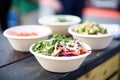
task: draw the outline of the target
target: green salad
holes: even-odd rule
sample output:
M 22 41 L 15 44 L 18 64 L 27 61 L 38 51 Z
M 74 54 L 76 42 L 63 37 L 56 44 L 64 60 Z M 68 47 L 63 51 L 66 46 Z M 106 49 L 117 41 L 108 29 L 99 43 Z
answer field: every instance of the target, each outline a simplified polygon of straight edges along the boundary
M 98 24 L 94 23 L 85 22 L 83 23 L 79 26 L 76 27 L 73 31 L 81 34 L 85 34 L 94 35 L 103 34 L 107 34 L 107 30 L 108 29 L 104 28 Z
M 60 18 L 57 18 L 55 22 L 70 22 L 72 20 L 69 20 L 63 17 L 58 17 Z
M 53 35 L 50 39 L 42 41 L 39 41 L 35 43 L 35 44 L 32 48 L 33 51 L 39 53 L 43 55 L 49 56 L 53 56 L 57 57 L 66 56 L 68 57 L 73 56 L 79 56 L 79 55 L 87 53 L 89 50 L 87 50 L 83 47 L 81 46 L 79 42 L 74 40 L 71 38 L 69 38 L 64 35 L 58 34 L 54 34 L 56 35 Z

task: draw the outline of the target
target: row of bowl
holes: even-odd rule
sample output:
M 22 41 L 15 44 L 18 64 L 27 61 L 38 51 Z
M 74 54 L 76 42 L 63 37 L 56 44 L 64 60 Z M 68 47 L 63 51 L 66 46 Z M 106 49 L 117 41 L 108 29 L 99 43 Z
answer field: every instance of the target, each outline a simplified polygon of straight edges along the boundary
M 71 15 L 58 15 L 56 16 L 49 16 L 43 17 L 39 19 L 39 23 L 42 25 L 23 25 L 10 28 L 4 31 L 4 36 L 7 37 L 11 44 L 14 49 L 18 51 L 29 51 L 29 48 L 31 44 L 39 40 L 43 40 L 48 39 L 49 35 L 52 35 L 58 33 L 67 35 L 71 34 L 73 37 L 73 38 L 86 43 L 90 45 L 93 50 L 97 50 L 107 48 L 110 43 L 112 40 L 113 36 L 113 32 L 111 28 L 109 26 L 111 25 L 103 24 L 101 25 L 106 28 L 107 28 L 108 32 L 107 34 L 99 35 L 92 35 L 80 34 L 73 31 L 73 29 L 80 25 L 81 24 L 77 24 L 80 23 L 81 19 L 79 17 Z M 27 33 L 25 34 L 35 33 L 33 32 L 37 33 L 37 36 L 19 36 L 21 34 L 25 35 L 23 34 Z M 18 36 L 15 35 L 16 33 Z
M 107 24 L 99 24 L 100 26 L 107 29 L 107 34 L 99 35 L 89 35 L 77 33 L 73 31 L 75 28 L 83 24 L 77 24 L 81 22 L 81 19 L 79 17 L 71 15 L 58 15 L 56 16 L 49 16 L 43 17 L 39 19 L 39 23 L 43 25 L 48 26 L 51 28 L 52 32 L 52 34 L 60 33 L 68 35 L 70 34 L 74 37 L 73 38 L 86 43 L 90 45 L 93 50 L 97 50 L 104 49 L 108 47 L 113 38 L 113 36 L 115 32 L 114 27 L 111 26 L 113 25 Z M 92 24 L 91 22 L 90 24 Z
M 65 72 L 73 71 L 75 70 L 79 68 L 79 67 L 85 59 L 91 52 L 91 50 L 96 50 L 103 49 L 108 47 L 113 38 L 113 32 L 111 28 L 109 28 L 109 25 L 100 25 L 104 27 L 108 30 L 108 33 L 103 35 L 91 35 L 81 34 L 74 32 L 74 29 L 82 24 L 79 24 L 81 20 L 79 17 L 71 15 L 57 15 L 55 16 L 49 16 L 43 17 L 39 19 L 39 23 L 42 25 L 22 25 L 10 28 L 4 31 L 3 35 L 7 38 L 10 43 L 15 50 L 23 52 L 30 51 L 36 58 L 43 68 L 49 71 L 56 72 L 60 72 L 58 73 Z M 38 53 L 33 51 L 33 45 L 36 43 L 34 42 L 48 40 L 50 36 L 55 34 L 58 33 L 67 35 L 71 34 L 75 40 L 78 40 L 81 44 L 82 46 L 86 47 L 87 50 L 90 50 L 90 52 L 88 52 L 79 56 L 71 57 L 58 57 L 48 56 L 42 55 Z

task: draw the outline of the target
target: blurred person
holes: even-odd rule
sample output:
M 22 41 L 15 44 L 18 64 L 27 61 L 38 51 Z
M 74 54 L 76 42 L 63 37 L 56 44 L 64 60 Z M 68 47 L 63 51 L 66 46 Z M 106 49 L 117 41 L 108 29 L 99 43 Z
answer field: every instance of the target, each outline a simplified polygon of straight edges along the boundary
M 67 14 L 79 16 L 81 19 L 82 17 L 82 12 L 84 8 L 85 4 L 85 0 L 59 0 L 62 6 L 62 10 L 56 14 Z
M 13 0 L 12 7 L 13 10 L 21 14 L 26 14 L 32 12 L 33 10 L 37 10 L 38 8 L 38 0 Z
M 11 25 L 10 27 L 18 25 L 22 25 L 20 24 L 24 25 L 31 24 L 37 24 L 38 13 L 39 5 L 38 0 L 13 0 L 11 8 L 11 12 L 13 16 L 13 18 L 11 15 L 10 19 L 11 18 L 10 26 Z
M 62 14 L 75 15 L 80 17 L 81 19 L 82 17 L 82 12 L 84 8 L 85 4 L 85 0 L 39 0 L 40 4 L 43 5 L 47 5 L 50 10 L 50 6 L 51 7 L 55 10 L 53 10 L 54 12 L 52 13 L 58 14 Z M 47 10 L 46 12 L 48 12 Z M 43 10 L 44 12 L 44 9 Z
M 8 28 L 8 16 L 9 10 L 11 6 L 12 0 L 0 0 L 0 22 L 1 30 L 3 31 Z
M 61 12 L 62 8 L 62 6 L 59 0 L 39 0 L 40 8 L 40 16 L 55 15 L 53 14 Z

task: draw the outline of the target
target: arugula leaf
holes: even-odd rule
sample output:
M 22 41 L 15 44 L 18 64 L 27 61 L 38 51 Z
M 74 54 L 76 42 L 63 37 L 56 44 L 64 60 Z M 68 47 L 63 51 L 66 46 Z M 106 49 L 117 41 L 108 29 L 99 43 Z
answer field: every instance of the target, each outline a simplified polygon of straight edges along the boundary
M 56 43 L 58 45 L 66 45 L 66 42 L 68 42 L 74 39 L 70 38 L 68 38 L 64 35 L 60 34 L 56 34 L 54 35 L 48 40 L 40 41 L 36 42 L 32 49 L 33 49 L 34 52 L 36 52 L 40 53 L 44 55 L 50 56 L 53 52 L 55 48 Z

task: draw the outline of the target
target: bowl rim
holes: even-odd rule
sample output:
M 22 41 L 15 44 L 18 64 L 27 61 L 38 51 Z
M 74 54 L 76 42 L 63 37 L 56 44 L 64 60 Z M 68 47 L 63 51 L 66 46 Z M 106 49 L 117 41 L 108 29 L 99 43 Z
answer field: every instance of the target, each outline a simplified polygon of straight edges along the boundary
M 110 33 L 98 35 L 94 35 L 82 34 L 71 31 L 76 27 L 82 24 L 77 24 L 72 26 L 71 25 L 68 29 L 68 31 L 71 35 L 75 36 L 84 37 L 88 38 L 86 37 L 91 38 L 98 38 L 109 37 L 114 35 L 114 31 Z M 100 24 L 104 26 L 104 25 L 108 25 L 106 24 Z
M 80 22 L 81 22 L 81 18 L 77 16 L 73 15 L 51 15 L 47 16 L 44 16 L 38 19 L 38 22 L 43 25 L 53 26 L 57 26 L 55 27 L 60 26 L 66 26 L 67 24 L 67 26 L 76 24 Z M 59 17 L 67 17 L 72 19 L 76 19 L 76 21 L 66 22 L 61 22 L 63 23 L 59 22 L 46 22 L 42 20 L 45 19 L 51 18 L 55 19 Z
M 20 25 L 12 27 L 11 27 L 7 29 L 3 32 L 3 35 L 8 38 L 17 39 L 33 39 L 42 38 L 48 36 L 52 33 L 52 31 L 48 26 L 38 25 Z M 33 27 L 38 28 L 43 27 L 41 28 L 47 30 L 47 32 L 46 30 L 47 34 L 40 36 L 42 35 L 38 36 L 40 35 L 36 36 L 14 36 L 7 33 L 10 31 L 12 31 L 12 29 L 19 28 L 22 27 L 20 28 L 26 27 L 26 28 L 30 27 L 28 28 Z
M 79 56 L 65 57 L 59 57 L 49 56 L 43 55 L 39 53 L 33 51 L 32 48 L 33 47 L 35 43 L 34 43 L 30 46 L 29 50 L 34 56 L 38 56 L 38 57 L 47 59 L 52 60 L 62 60 L 60 61 L 65 60 L 72 60 L 79 59 L 85 57 L 86 57 L 91 54 L 92 50 L 90 46 L 87 44 L 83 42 L 81 42 L 79 43 L 86 46 L 90 49 L 87 50 L 91 50 L 87 53 L 83 54 Z

